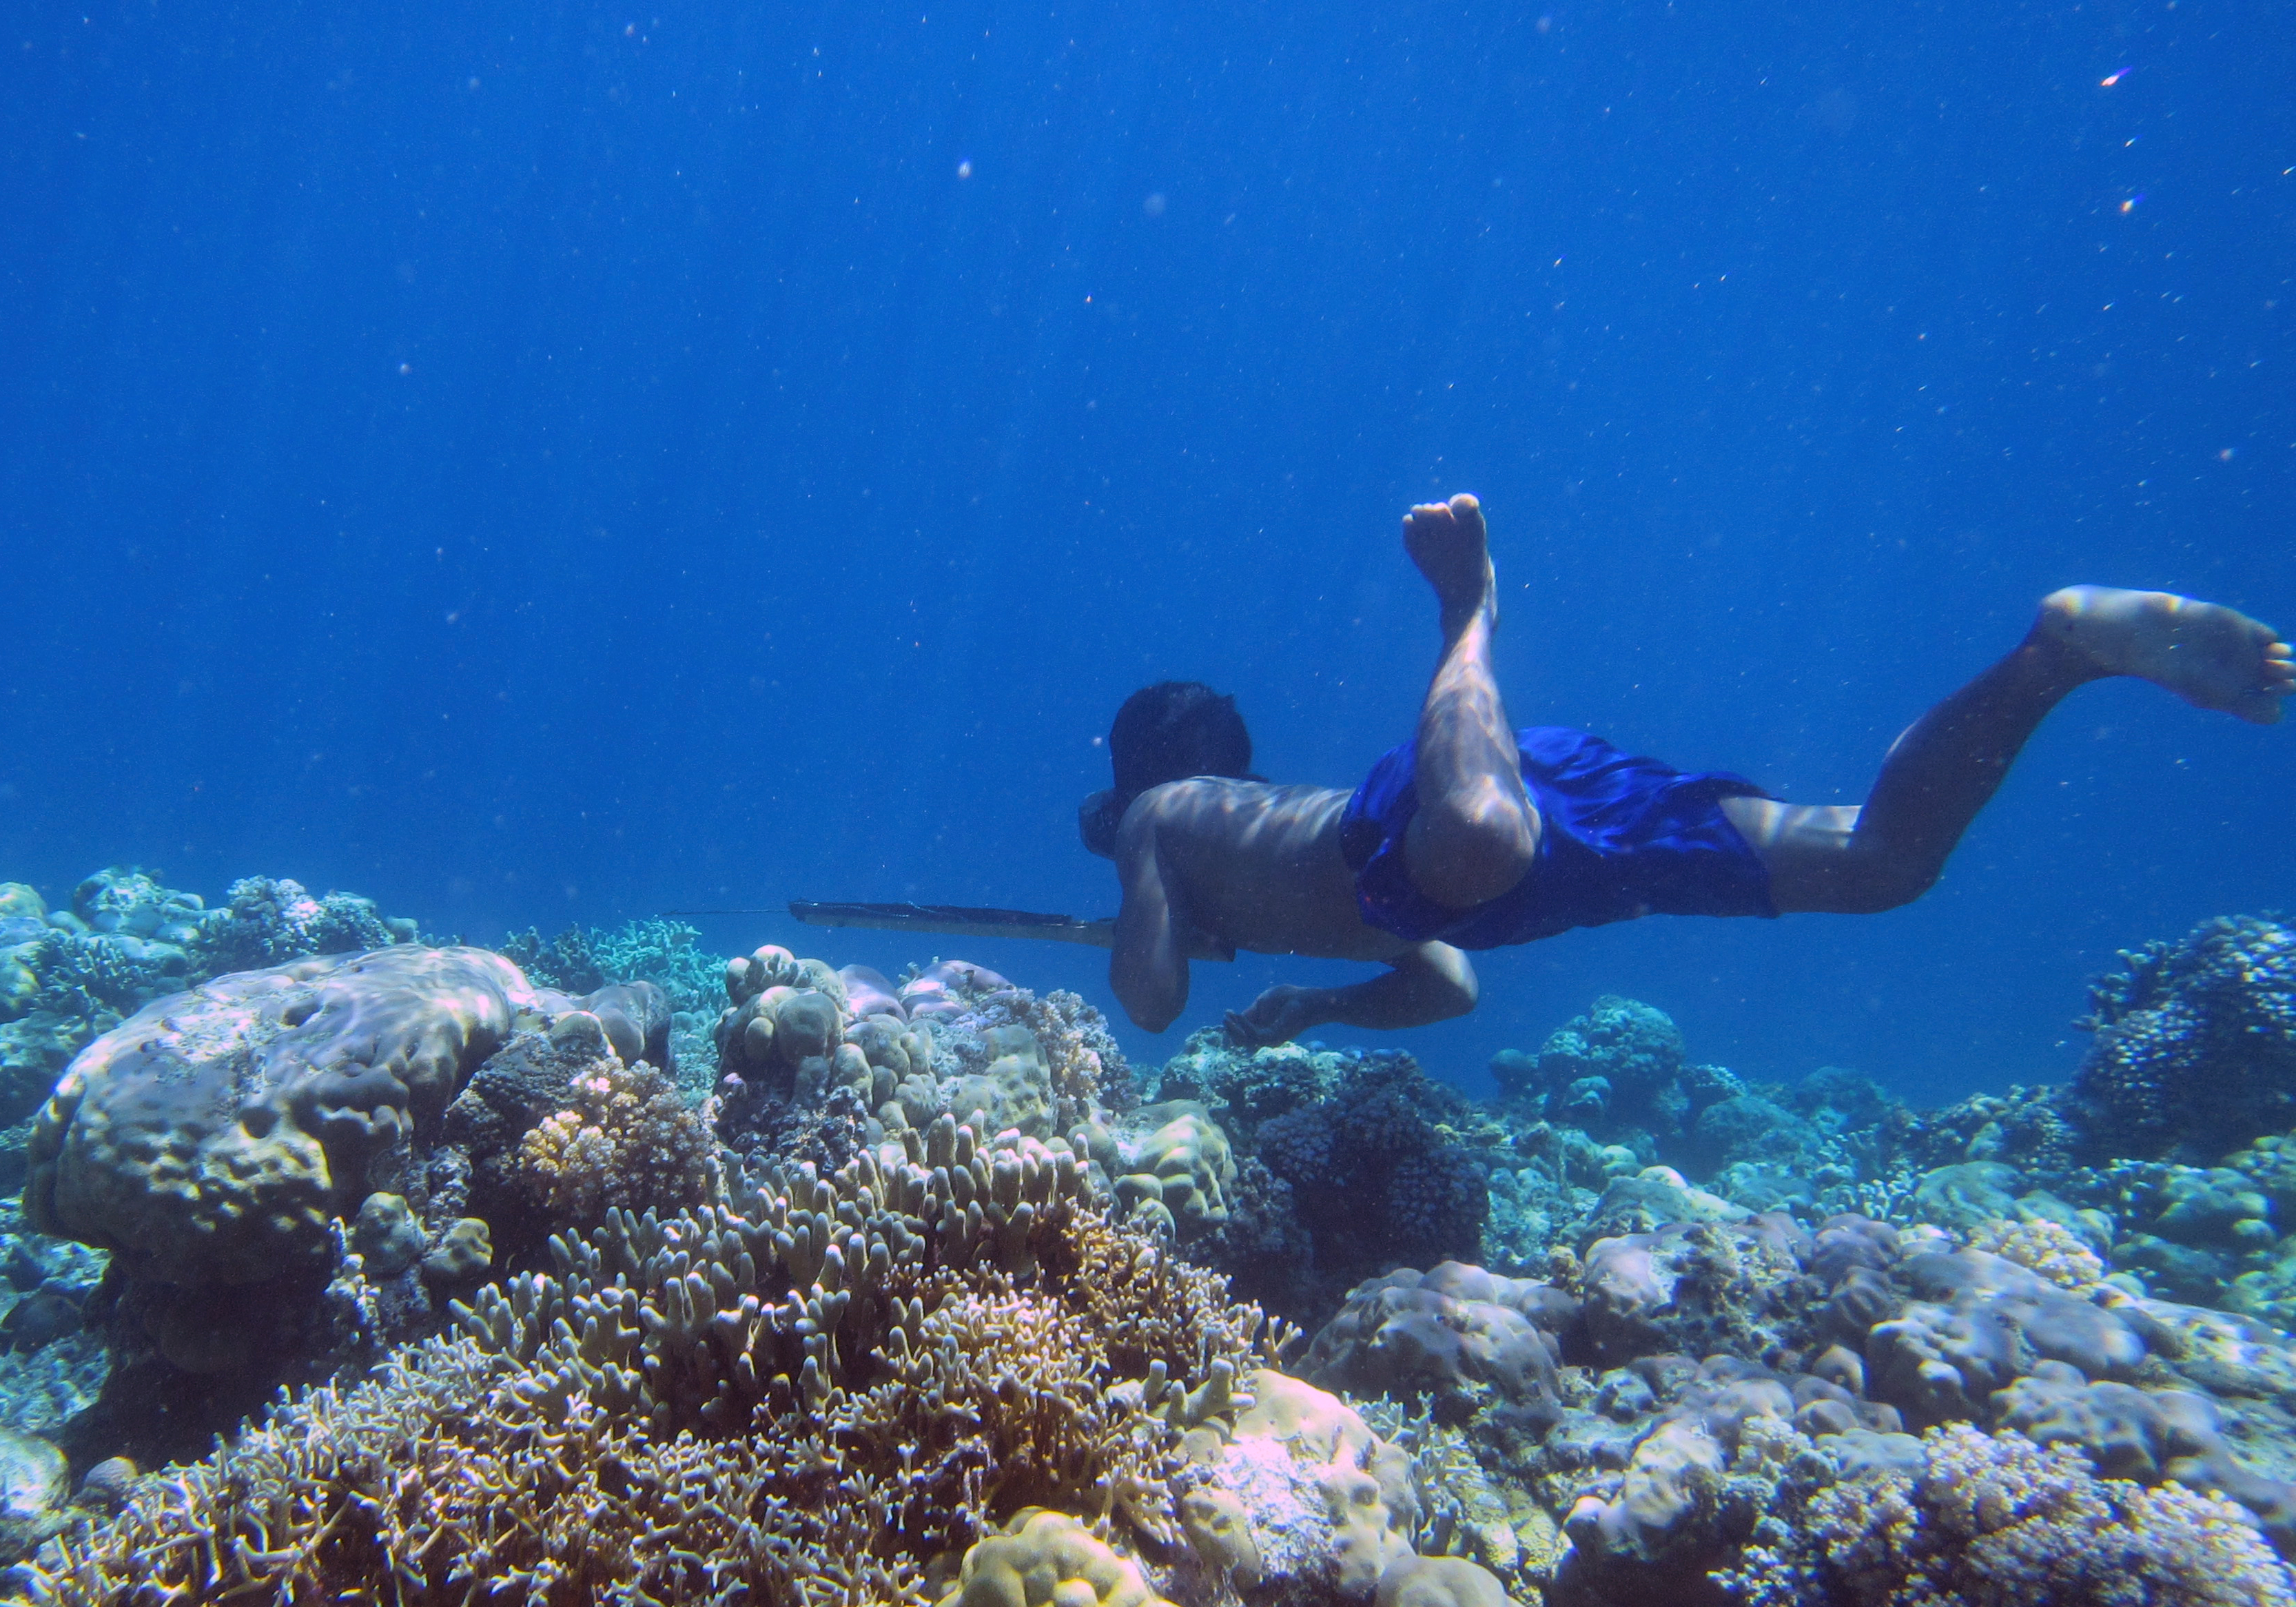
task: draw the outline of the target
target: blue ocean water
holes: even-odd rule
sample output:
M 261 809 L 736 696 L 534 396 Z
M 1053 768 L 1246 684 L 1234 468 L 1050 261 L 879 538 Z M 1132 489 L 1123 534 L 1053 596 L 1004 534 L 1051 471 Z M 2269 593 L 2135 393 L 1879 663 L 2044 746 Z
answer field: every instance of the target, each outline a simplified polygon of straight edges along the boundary
M 767 908 L 795 895 L 1112 910 L 1112 877 L 1075 841 L 1074 804 L 1108 779 L 1099 734 L 1136 685 L 1189 676 L 1236 693 L 1269 775 L 1348 786 L 1409 727 L 1435 649 L 1431 605 L 1395 539 L 1411 501 L 1472 488 L 1490 511 L 1505 607 L 1500 672 L 1518 721 L 1580 725 L 1686 767 L 1731 767 L 1797 799 L 1854 802 L 1901 726 L 2017 638 L 2036 596 L 2074 579 L 2181 589 L 2296 622 L 2296 398 L 2288 377 L 2296 284 L 2296 37 L 2272 9 L 2193 0 L 2023 6 L 1561 5 L 535 7 L 491 0 L 441 11 L 20 5 L 0 36 L 0 488 L 9 622 L 0 675 L 0 873 L 60 895 L 96 865 L 134 859 L 209 896 L 255 871 L 348 890 L 472 939 L 686 908 Z M 1925 1100 L 2070 1071 L 2083 985 L 2118 949 L 2218 914 L 2296 905 L 2296 742 L 2117 685 L 2087 690 L 2045 729 L 1935 893 L 1887 917 L 1637 922 L 1487 957 L 1479 1013 L 1407 1040 L 1436 1073 L 1480 1088 L 1483 1061 L 1617 991 L 1671 1012 L 1699 1055 L 1764 1078 L 1849 1064 Z M 965 941 L 967 956 L 1116 1009 L 1091 952 Z M 1283 980 L 1344 970 L 1258 959 L 1199 970 L 1185 1029 Z M 897 972 L 916 942 L 859 932 L 797 947 Z M 699 922 L 724 952 L 800 934 L 774 916 Z M 1140 1059 L 1178 1045 L 1118 1025 Z

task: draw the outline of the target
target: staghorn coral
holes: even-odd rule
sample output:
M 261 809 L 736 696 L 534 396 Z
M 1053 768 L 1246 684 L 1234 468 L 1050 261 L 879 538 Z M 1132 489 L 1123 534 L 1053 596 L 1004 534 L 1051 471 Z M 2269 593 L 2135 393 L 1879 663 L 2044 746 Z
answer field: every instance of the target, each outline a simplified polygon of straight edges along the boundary
M 824 1175 L 805 1166 L 668 1218 L 618 1211 L 586 1239 L 554 1239 L 556 1269 L 487 1287 L 458 1311 L 462 1332 L 398 1350 L 365 1383 L 306 1390 L 202 1462 L 143 1482 L 119 1520 L 64 1540 L 39 1563 L 37 1585 L 63 1601 L 125 1601 L 136 1593 L 456 1601 L 514 1592 L 536 1602 L 775 1600 L 804 1603 L 925 1602 L 927 1567 L 1025 1507 L 1057 1504 L 1122 1533 L 1177 1544 L 1167 1487 L 1185 1428 L 1245 1403 L 1229 1386 L 1250 1363 L 1258 1311 L 1226 1304 L 1220 1280 L 1177 1263 L 1155 1241 L 1109 1222 L 1074 1156 L 1031 1142 L 992 1152 L 946 1118 Z
M 2095 1476 L 2070 1448 L 2044 1449 L 2014 1432 L 1994 1437 L 1958 1425 L 1926 1435 L 1921 1470 L 1835 1481 L 1764 1521 L 1729 1585 L 1746 1607 L 2010 1607 L 2040 1601 L 2063 1607 L 2169 1602 L 2185 1607 L 2290 1607 L 2296 1600 L 2291 1577 L 2235 1505 L 2172 1485 L 2157 1488 Z

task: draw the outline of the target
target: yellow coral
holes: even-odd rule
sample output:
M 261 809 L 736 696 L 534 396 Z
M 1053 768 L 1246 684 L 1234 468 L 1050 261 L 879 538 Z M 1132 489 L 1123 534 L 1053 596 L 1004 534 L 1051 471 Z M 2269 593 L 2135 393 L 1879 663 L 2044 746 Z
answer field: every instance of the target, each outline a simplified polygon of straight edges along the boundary
M 2082 1291 L 2097 1284 L 2104 1275 L 2104 1264 L 2077 1235 L 2061 1223 L 2045 1218 L 2021 1221 L 1994 1218 L 1980 1224 L 1969 1233 L 1968 1247 L 1997 1254 L 2062 1287 Z
M 1134 1111 L 1127 1125 L 1141 1136 L 1122 1144 L 1118 1154 L 1129 1169 L 1113 1184 L 1119 1200 L 1130 1209 L 1145 1200 L 1163 1206 L 1179 1227 L 1192 1232 L 1222 1224 L 1229 1216 L 1226 1193 L 1237 1177 L 1227 1137 L 1201 1104 L 1192 1101 L 1173 1101 Z
M 569 1082 L 569 1108 L 546 1117 L 523 1136 L 516 1167 L 527 1193 L 551 1221 L 561 1226 L 594 1226 L 611 1209 L 676 1208 L 701 1203 L 718 1182 L 718 1163 L 709 1108 L 687 1108 L 674 1080 L 644 1062 L 627 1067 L 608 1052 Z
M 957 1589 L 942 1599 L 941 1607 L 1169 1607 L 1149 1586 L 1136 1564 L 1118 1554 L 1072 1516 L 1053 1511 L 1029 1509 L 1019 1513 L 1004 1534 L 983 1538 L 966 1553 Z

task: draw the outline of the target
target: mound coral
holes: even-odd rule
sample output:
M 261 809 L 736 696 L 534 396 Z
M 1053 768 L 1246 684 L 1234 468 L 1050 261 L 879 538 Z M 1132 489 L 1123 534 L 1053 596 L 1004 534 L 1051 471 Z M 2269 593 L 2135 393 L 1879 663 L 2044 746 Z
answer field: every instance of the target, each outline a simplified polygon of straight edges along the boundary
M 517 1012 L 543 1003 L 510 963 L 480 949 L 395 947 L 346 958 L 312 959 L 222 979 L 149 1006 L 94 1043 L 77 1058 L 42 1111 L 33 1139 L 26 1209 L 36 1229 L 108 1248 L 127 1266 L 180 1283 L 259 1282 L 330 1253 L 330 1218 L 352 1213 L 371 1189 L 370 1165 L 405 1145 L 415 1126 L 435 1122 L 466 1076 L 510 1035 Z
M 2176 944 L 2158 942 L 2122 955 L 2128 969 L 2093 985 L 2090 1023 L 2097 1037 L 2071 1090 L 2093 1156 L 2171 1160 L 2207 1166 L 2262 1134 L 2284 1132 L 2296 1120 L 2296 931 L 2270 921 L 2235 916 L 2205 922 Z M 2208 1098 L 2189 1097 L 2204 1086 Z
M 1958 1425 L 1926 1436 L 1918 1471 L 1887 1471 L 1832 1483 L 1766 1521 L 1733 1582 L 1746 1607 L 2009 1607 L 2034 1602 L 2065 1607 L 2117 1607 L 2120 1603 L 2174 1603 L 2182 1607 L 2286 1607 L 2296 1603 L 2288 1572 L 2231 1503 L 2173 1486 L 2155 1488 L 2093 1475 L 2077 1451 L 2044 1449 L 2014 1432 L 1993 1436 Z
M 1560 1348 L 1553 1332 L 1574 1324 L 1579 1314 L 1578 1300 L 1546 1283 L 1496 1276 L 1477 1267 L 1446 1261 L 1423 1275 L 1407 1268 L 1357 1286 L 1339 1313 L 1316 1337 L 1302 1365 L 1308 1378 L 1365 1396 L 1407 1399 L 1423 1393 L 1432 1398 L 1437 1414 L 1447 1421 L 1461 1421 L 1492 1394 L 1506 1403 L 1554 1411 Z
M 1229 1219 L 1228 1195 L 1236 1185 L 1237 1174 L 1227 1137 L 1200 1103 L 1173 1100 L 1133 1111 L 1110 1143 L 1095 1145 L 1095 1158 L 1116 1178 L 1115 1188 L 1120 1204 L 1160 1214 L 1160 1219 L 1185 1242 Z
M 1001 1533 L 978 1542 L 965 1554 L 957 1588 L 943 1600 L 942 1607 L 1011 1607 L 1014 1604 L 1057 1603 L 1057 1607 L 1169 1607 L 1149 1587 L 1136 1564 L 1119 1554 L 1075 1518 L 1057 1512 L 1027 1508 Z

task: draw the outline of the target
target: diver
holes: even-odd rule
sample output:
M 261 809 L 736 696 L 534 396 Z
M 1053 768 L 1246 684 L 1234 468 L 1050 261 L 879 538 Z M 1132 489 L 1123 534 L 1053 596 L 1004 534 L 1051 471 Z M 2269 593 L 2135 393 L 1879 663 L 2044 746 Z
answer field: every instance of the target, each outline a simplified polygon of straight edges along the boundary
M 2145 678 L 2196 705 L 2263 725 L 2276 721 L 2296 681 L 2290 645 L 2269 628 L 2228 608 L 2166 594 L 2079 586 L 2049 594 L 2020 645 L 1899 735 L 1863 807 L 1786 804 L 1731 773 L 1681 773 L 1570 728 L 1511 728 L 1490 663 L 1497 612 L 1485 524 L 1476 497 L 1415 506 L 1404 521 L 1404 546 L 1438 598 L 1443 649 L 1412 741 L 1384 754 L 1356 791 L 1271 783 L 1250 773 L 1251 742 L 1233 700 L 1197 683 L 1165 683 L 1138 691 L 1121 707 L 1108 737 L 1116 785 L 1085 800 L 1078 820 L 1086 847 L 1117 864 L 1121 887 L 1110 982 L 1134 1023 L 1160 1032 L 1182 1013 L 1189 993 L 1188 953 L 1212 947 L 1385 963 L 1386 973 L 1342 988 L 1271 987 L 1225 1024 L 1239 1045 L 1275 1045 L 1327 1022 L 1374 1029 L 1408 1029 L 1466 1013 L 1479 995 L 1464 950 L 1504 947 L 1653 913 L 1772 917 L 1794 911 L 1873 914 L 1924 893 L 2041 718 L 2079 685 L 2116 675 Z

